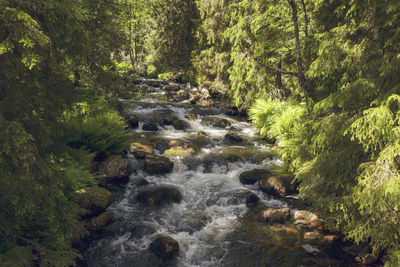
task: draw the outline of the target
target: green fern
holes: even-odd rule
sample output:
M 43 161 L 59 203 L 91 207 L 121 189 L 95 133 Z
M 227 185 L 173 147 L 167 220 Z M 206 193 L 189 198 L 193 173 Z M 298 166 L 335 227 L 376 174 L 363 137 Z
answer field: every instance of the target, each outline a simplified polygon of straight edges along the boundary
M 114 111 L 107 111 L 94 115 L 90 115 L 82 120 L 76 118 L 66 122 L 66 127 L 71 135 L 66 137 L 66 143 L 76 148 L 86 148 L 90 153 L 105 154 L 105 155 L 121 153 L 130 143 L 132 136 L 126 129 L 127 125 L 124 119 Z

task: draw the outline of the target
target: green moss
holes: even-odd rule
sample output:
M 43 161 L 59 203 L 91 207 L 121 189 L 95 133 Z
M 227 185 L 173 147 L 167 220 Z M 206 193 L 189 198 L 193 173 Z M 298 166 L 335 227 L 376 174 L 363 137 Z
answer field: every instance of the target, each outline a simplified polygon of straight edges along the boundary
M 261 150 L 257 148 L 253 147 L 228 147 L 221 151 L 216 153 L 213 155 L 216 159 L 223 160 L 233 161 L 242 160 L 250 160 L 254 159 L 258 162 L 262 162 L 265 159 L 271 159 L 278 156 L 278 153 L 275 151 L 265 150 Z
M 175 148 L 171 148 L 167 150 L 164 153 L 165 156 L 176 156 L 187 157 L 194 153 L 194 149 L 193 148 L 183 149 Z

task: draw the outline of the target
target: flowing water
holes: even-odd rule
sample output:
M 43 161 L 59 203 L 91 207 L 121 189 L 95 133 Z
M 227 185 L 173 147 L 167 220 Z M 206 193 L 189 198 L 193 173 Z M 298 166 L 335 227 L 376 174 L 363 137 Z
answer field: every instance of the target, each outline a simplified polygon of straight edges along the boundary
M 268 207 L 286 207 L 290 205 L 283 200 L 268 195 L 260 191 L 257 185 L 244 185 L 239 182 L 239 176 L 241 172 L 257 168 L 270 169 L 282 169 L 284 164 L 272 150 L 271 146 L 258 138 L 257 132 L 246 119 L 224 116 L 225 107 L 221 105 L 205 108 L 195 107 L 187 103 L 165 103 L 159 99 L 165 99 L 164 92 L 159 88 L 155 88 L 155 92 L 140 101 L 130 103 L 126 113 L 137 115 L 142 120 L 138 129 L 132 130 L 138 142 L 146 142 L 155 146 L 155 153 L 161 155 L 168 146 L 169 141 L 176 140 L 188 143 L 196 152 L 189 157 L 172 156 L 168 158 L 174 162 L 174 168 L 171 173 L 160 175 L 148 175 L 143 170 L 143 160 L 136 159 L 132 154 L 128 155 L 132 169 L 128 184 L 114 191 L 115 199 L 109 209 L 114 215 L 113 221 L 101 234 L 97 240 L 92 241 L 84 256 L 83 266 L 348 266 L 335 247 L 316 244 L 321 252 L 317 255 L 310 255 L 300 246 L 307 243 L 302 236 L 302 232 L 290 225 L 269 224 L 258 219 L 257 212 Z M 182 202 L 154 207 L 147 207 L 137 201 L 135 197 L 138 193 L 150 187 L 169 186 L 178 189 L 182 195 Z M 160 233 L 169 236 L 178 241 L 180 249 L 178 256 L 174 260 L 163 261 L 148 249 L 150 244 Z M 191 126 L 186 130 L 176 130 L 171 126 L 160 126 L 156 133 L 146 132 L 141 129 L 143 122 L 167 114 L 174 114 Z M 202 124 L 201 120 L 209 116 L 228 119 L 232 124 L 226 128 L 219 128 Z M 227 143 L 223 137 L 229 132 L 235 132 L 241 135 L 245 141 L 238 143 Z M 261 200 L 255 207 L 248 207 L 245 201 L 250 192 L 258 196 Z M 183 117 L 188 113 L 197 114 L 197 120 L 188 120 Z M 147 179 L 148 185 L 138 187 L 138 182 Z M 204 131 L 207 135 L 199 135 L 198 131 Z

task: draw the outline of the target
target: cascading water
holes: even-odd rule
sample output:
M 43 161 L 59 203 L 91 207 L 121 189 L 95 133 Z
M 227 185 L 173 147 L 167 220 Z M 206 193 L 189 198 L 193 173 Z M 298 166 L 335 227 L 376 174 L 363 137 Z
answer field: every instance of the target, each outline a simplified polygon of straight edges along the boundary
M 136 115 L 144 122 L 161 114 L 176 115 L 191 127 L 185 130 L 176 130 L 171 126 L 160 127 L 156 133 L 150 133 L 142 130 L 142 121 L 139 128 L 133 131 L 138 140 L 151 140 L 155 148 L 155 154 L 161 154 L 168 146 L 168 142 L 176 140 L 190 144 L 196 151 L 189 157 L 169 156 L 174 163 L 174 168 L 171 173 L 159 175 L 147 175 L 143 169 L 143 160 L 137 159 L 132 155 L 128 155 L 132 168 L 132 172 L 128 184 L 115 193 L 115 201 L 109 208 L 114 217 L 113 223 L 104 230 L 100 239 L 94 241 L 86 251 L 83 265 L 88 266 L 298 266 L 302 265 L 337 266 L 334 260 L 329 260 L 329 252 L 323 250 L 318 258 L 310 255 L 301 248 L 302 240 L 296 231 L 272 231 L 270 225 L 257 219 L 256 213 L 262 208 L 271 207 L 287 207 L 288 203 L 261 192 L 257 185 L 243 185 L 238 178 L 241 172 L 253 169 L 271 169 L 284 167 L 282 161 L 271 152 L 271 147 L 258 139 L 256 130 L 248 122 L 223 115 L 222 107 L 204 108 L 197 108 L 186 103 L 168 104 L 156 102 L 164 93 L 157 87 L 155 92 L 140 102 L 132 103 L 127 113 Z M 159 206 L 146 206 L 139 202 L 136 197 L 142 190 L 164 186 L 175 188 L 182 194 L 182 201 Z M 149 249 L 150 243 L 161 234 L 169 236 L 179 242 L 179 255 L 171 260 L 162 260 Z M 232 124 L 226 128 L 220 128 L 200 123 L 203 119 L 211 116 L 229 120 Z M 234 144 L 224 141 L 224 136 L 232 131 L 241 135 L 245 141 Z M 256 195 L 261 201 L 253 207 L 245 204 L 248 195 Z M 183 117 L 189 112 L 197 115 L 197 120 L 188 120 Z M 206 135 L 199 135 L 198 131 L 203 131 Z

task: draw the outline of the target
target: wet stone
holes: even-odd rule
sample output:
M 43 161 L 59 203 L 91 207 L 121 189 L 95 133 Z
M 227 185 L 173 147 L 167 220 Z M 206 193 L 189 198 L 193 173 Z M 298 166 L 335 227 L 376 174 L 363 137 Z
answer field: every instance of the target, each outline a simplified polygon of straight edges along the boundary
M 243 139 L 239 134 L 232 132 L 227 134 L 226 134 L 224 138 L 224 141 L 230 143 L 238 143 L 243 141 Z
M 243 172 L 239 175 L 239 179 L 242 184 L 253 184 L 257 182 L 262 176 L 269 173 L 269 171 L 264 169 L 255 169 L 251 170 Z
M 145 159 L 145 163 L 144 167 L 146 172 L 149 174 L 161 174 L 168 173 L 172 171 L 175 164 L 166 157 L 162 156 L 150 155 L 146 155 Z
M 158 131 L 158 127 L 156 123 L 152 122 L 147 122 L 143 124 L 142 129 L 142 130 L 146 131 L 150 131 L 154 132 Z
M 223 118 L 213 117 L 207 117 L 203 119 L 202 118 L 201 124 L 203 125 L 215 127 L 220 128 L 225 128 L 229 126 L 231 126 L 231 122 L 228 120 Z
M 175 257 L 179 254 L 179 244 L 176 240 L 171 237 L 165 236 L 160 236 L 155 239 L 150 245 L 150 250 L 156 254 L 156 255 L 165 260 L 169 260 Z
M 182 199 L 182 195 L 181 194 L 176 188 L 172 187 L 167 187 L 161 186 L 163 187 L 157 187 L 148 189 L 137 194 L 136 199 L 138 201 L 143 204 L 147 206 L 160 206 L 166 204 L 176 203 L 180 203 Z
M 127 119 L 128 123 L 128 124 L 130 127 L 130 128 L 134 129 L 139 127 L 139 118 L 135 115 L 129 115 Z
M 180 119 L 176 116 L 166 116 L 162 121 L 162 125 L 171 125 L 177 130 L 185 130 L 190 128 L 190 125 L 186 122 Z

